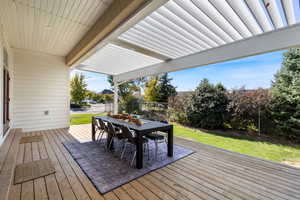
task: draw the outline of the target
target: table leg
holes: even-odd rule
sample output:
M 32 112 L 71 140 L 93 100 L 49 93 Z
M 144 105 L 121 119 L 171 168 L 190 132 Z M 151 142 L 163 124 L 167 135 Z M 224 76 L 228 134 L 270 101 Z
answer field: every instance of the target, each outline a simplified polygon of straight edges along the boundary
M 171 127 L 168 131 L 168 155 L 169 157 L 173 157 L 173 126 L 171 126 Z
M 137 140 L 136 149 L 137 153 L 136 154 L 136 167 L 139 169 L 143 168 L 143 139 L 142 134 L 138 133 L 137 134 Z
M 92 141 L 95 141 L 95 136 L 96 130 L 95 132 L 95 127 L 94 120 L 95 122 L 94 117 L 92 117 L 92 123 L 91 124 L 92 128 L 91 126 L 92 130 Z

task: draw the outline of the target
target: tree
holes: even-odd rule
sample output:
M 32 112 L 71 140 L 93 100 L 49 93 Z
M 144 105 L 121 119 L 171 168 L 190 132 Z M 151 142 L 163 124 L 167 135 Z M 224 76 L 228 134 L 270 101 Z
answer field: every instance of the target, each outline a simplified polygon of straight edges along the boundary
M 118 92 L 120 105 L 121 110 L 124 111 L 128 113 L 132 113 L 137 111 L 139 106 L 139 101 L 133 95 L 134 92 L 139 91 L 140 91 L 140 84 L 142 83 L 142 79 L 140 79 L 133 81 L 129 81 L 121 84 L 118 86 L 119 88 Z M 108 81 L 111 85 L 113 89 L 114 84 L 113 80 L 113 76 L 108 76 Z
M 113 95 L 109 94 L 104 94 L 103 97 L 104 103 L 108 103 L 106 104 L 111 103 L 113 102 Z
M 150 79 L 146 84 L 145 92 L 145 96 L 144 97 L 145 101 L 150 102 L 156 102 L 157 100 L 157 91 L 158 77 L 154 77 Z
M 71 80 L 70 87 L 71 85 L 71 101 L 76 104 L 82 104 L 83 101 L 86 97 L 86 91 L 87 85 L 85 81 L 85 76 L 82 74 L 75 74 L 75 75 Z
M 93 100 L 94 97 L 96 93 L 92 91 L 88 90 L 86 90 L 86 98 L 89 100 Z
M 207 79 L 203 79 L 198 86 L 195 91 L 191 96 L 187 105 L 186 110 L 187 119 L 191 126 L 199 128 L 205 128 L 209 129 L 222 128 L 227 117 L 227 111 L 228 99 L 225 93 L 226 91 L 224 87 L 220 84 L 216 85 L 210 84 Z
M 157 95 L 156 100 L 157 102 L 161 102 L 166 103 L 168 102 L 169 97 L 173 97 L 177 95 L 176 88 L 170 83 L 172 79 L 173 78 L 169 78 L 167 73 L 165 73 L 159 78 L 158 83 L 156 87 L 157 88 L 156 95 Z
M 170 83 L 172 79 L 168 77 L 168 75 L 166 72 L 165 74 L 151 78 L 146 84 L 145 93 L 145 100 L 149 102 L 153 102 L 166 103 L 168 102 L 169 97 L 173 97 L 176 96 L 177 92 L 176 93 L 176 88 Z
M 133 92 L 138 91 L 140 90 L 139 85 L 138 87 L 137 81 L 129 81 L 124 83 L 123 83 L 118 86 L 119 87 L 118 94 L 121 100 L 125 100 L 125 99 L 133 94 Z M 107 79 L 110 84 L 112 88 L 114 87 L 113 76 L 109 75 Z
M 272 99 L 271 109 L 273 118 L 278 127 L 284 135 L 292 139 L 300 140 L 300 48 L 293 48 L 284 54 L 283 64 L 281 68 L 275 76 L 275 80 L 272 84 L 271 92 L 273 101 Z
M 101 94 L 95 93 L 93 96 L 92 100 L 98 103 L 105 103 L 104 96 Z

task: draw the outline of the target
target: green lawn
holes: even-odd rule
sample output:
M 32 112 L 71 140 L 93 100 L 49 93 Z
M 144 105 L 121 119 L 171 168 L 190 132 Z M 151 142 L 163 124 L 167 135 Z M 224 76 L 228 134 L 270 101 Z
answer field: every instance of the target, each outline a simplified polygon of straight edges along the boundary
M 274 144 L 267 142 L 253 141 L 245 139 L 228 137 L 207 133 L 202 132 L 197 130 L 197 131 L 177 125 L 175 125 L 174 130 L 174 135 L 180 137 L 181 137 L 213 146 L 240 153 L 249 155 L 265 159 L 274 161 L 279 162 L 296 158 L 300 158 L 300 148 L 289 146 L 284 145 Z
M 97 114 L 71 114 L 71 125 L 87 124 L 91 123 L 91 120 L 92 116 L 101 116 L 107 114 L 105 113 L 101 113 Z
M 300 148 L 290 146 L 275 144 L 268 142 L 253 141 L 245 139 L 229 137 L 207 133 L 180 126 L 175 124 L 174 127 L 174 135 L 177 136 L 217 147 L 240 153 L 249 155 L 273 161 L 280 162 L 287 160 L 291 160 L 296 158 L 300 158 Z M 72 114 L 71 117 L 72 118 L 71 125 L 87 124 L 91 122 L 91 117 L 97 115 L 103 115 L 106 113 L 101 113 L 99 114 Z

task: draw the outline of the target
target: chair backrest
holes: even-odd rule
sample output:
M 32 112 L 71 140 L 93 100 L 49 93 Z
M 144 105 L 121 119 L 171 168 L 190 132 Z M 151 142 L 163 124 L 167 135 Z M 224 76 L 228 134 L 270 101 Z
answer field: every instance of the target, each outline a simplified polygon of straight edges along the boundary
M 102 119 L 98 119 L 99 125 L 102 130 L 105 130 L 106 127 L 105 124 Z
M 110 135 L 115 136 L 116 135 L 115 130 L 112 124 L 113 123 L 108 122 L 107 125 L 107 130 L 108 134 L 112 134 Z
M 124 126 L 121 127 L 122 132 L 126 139 L 127 137 L 128 141 L 133 142 L 131 143 L 135 143 L 136 140 L 132 133 L 129 129 L 128 127 Z
M 97 129 L 101 129 L 101 126 L 99 122 L 100 119 L 94 118 L 93 117 L 94 122 L 94 126 L 95 125 Z

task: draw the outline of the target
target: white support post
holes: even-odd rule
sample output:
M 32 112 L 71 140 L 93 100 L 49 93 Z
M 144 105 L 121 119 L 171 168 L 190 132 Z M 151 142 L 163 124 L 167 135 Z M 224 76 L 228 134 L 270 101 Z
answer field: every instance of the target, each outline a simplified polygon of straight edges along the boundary
M 113 112 L 114 114 L 118 114 L 118 98 L 119 100 L 118 93 L 118 88 L 119 90 L 117 82 L 114 82 L 114 107 Z

